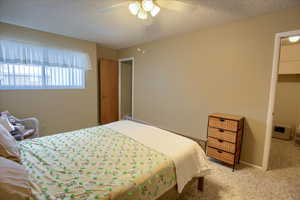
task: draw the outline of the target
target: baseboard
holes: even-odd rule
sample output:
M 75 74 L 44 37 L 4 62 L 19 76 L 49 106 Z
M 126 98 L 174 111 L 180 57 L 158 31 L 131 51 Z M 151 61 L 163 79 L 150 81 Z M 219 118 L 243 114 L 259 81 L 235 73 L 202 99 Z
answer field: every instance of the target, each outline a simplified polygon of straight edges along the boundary
M 244 161 L 241 160 L 240 163 L 253 167 L 258 169 L 263 170 L 263 167 L 257 165 Z

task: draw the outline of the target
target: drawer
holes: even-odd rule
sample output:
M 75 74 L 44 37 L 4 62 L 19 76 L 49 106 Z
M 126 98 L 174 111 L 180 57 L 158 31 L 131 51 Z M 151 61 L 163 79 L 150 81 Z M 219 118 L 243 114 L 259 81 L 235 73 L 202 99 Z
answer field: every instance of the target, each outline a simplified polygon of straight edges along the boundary
M 237 131 L 238 129 L 238 123 L 239 125 L 238 121 L 237 121 L 226 119 L 211 117 L 209 119 L 209 126 L 212 127 L 219 128 L 231 131 Z
M 216 148 L 222 150 L 232 153 L 235 153 L 235 150 L 236 146 L 235 148 L 236 145 L 232 143 L 227 142 L 223 140 L 214 138 L 208 137 L 208 146 Z
M 221 139 L 228 142 L 235 143 L 236 141 L 237 133 L 235 133 L 221 129 L 213 128 L 209 127 L 208 130 L 208 135 L 209 137 L 213 137 L 219 139 Z
M 234 164 L 234 155 L 230 153 L 228 153 L 223 151 L 208 147 L 207 152 L 207 156 L 211 157 L 224 162 L 230 164 Z

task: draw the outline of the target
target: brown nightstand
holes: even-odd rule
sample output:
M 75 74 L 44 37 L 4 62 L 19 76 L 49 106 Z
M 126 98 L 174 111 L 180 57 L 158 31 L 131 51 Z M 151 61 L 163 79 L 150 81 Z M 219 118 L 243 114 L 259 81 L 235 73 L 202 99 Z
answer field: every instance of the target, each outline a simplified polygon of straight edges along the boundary
M 234 172 L 236 163 L 239 163 L 241 151 L 242 140 L 244 129 L 244 117 L 235 115 L 227 114 L 216 113 L 208 115 L 208 119 L 207 138 L 208 138 L 207 145 L 207 156 L 213 158 L 231 165 Z

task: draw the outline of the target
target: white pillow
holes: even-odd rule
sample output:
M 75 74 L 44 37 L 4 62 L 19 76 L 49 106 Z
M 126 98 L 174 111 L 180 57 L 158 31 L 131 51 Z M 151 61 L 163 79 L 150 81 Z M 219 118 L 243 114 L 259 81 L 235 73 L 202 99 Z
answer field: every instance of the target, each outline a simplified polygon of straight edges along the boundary
M 14 137 L 1 125 L 0 126 L 0 157 L 2 157 L 13 160 L 13 161 L 20 162 L 20 154 L 17 143 Z M 2 199 L 1 196 L 0 199 Z
M 22 200 L 37 199 L 32 193 L 32 188 L 34 187 L 34 183 L 32 183 L 29 177 L 29 175 L 24 166 L 22 165 L 7 159 L 0 157 L 0 197 L 1 199 L 10 200 Z
M 15 129 L 15 127 L 9 122 L 8 118 L 4 116 L 0 116 L 0 124 L 9 132 L 16 130 Z

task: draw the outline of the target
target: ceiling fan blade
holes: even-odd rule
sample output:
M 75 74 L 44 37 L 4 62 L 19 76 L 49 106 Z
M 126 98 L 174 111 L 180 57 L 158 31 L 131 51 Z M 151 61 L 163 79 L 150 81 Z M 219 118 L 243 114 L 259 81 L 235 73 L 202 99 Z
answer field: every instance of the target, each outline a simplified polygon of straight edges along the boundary
M 174 0 L 172 1 L 183 3 L 183 4 L 196 5 L 196 6 L 199 5 L 200 0 Z M 167 0 L 170 1 L 172 0 Z
M 119 8 L 128 6 L 131 1 L 127 0 L 126 1 L 122 0 L 115 0 L 111 1 L 107 0 L 108 1 L 104 1 L 104 3 L 101 3 L 101 7 L 97 9 L 100 12 L 105 12 L 110 11 L 116 8 Z
M 195 0 L 156 0 L 157 4 L 163 8 L 164 8 L 175 11 L 182 11 L 195 9 L 199 6 L 199 2 Z

